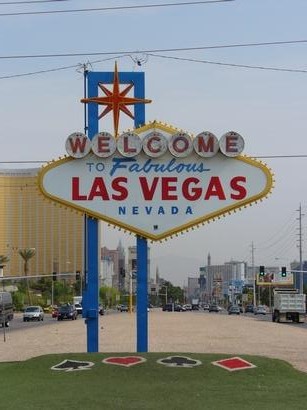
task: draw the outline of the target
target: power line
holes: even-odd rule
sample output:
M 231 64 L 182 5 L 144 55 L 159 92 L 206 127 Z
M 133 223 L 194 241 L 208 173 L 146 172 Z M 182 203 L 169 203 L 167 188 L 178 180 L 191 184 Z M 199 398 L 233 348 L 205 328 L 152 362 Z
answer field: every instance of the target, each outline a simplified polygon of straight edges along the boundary
M 263 71 L 276 71 L 280 72 L 301 73 L 307 73 L 307 70 L 299 69 L 294 69 L 278 67 L 273 67 L 247 65 L 230 63 L 215 62 L 211 61 L 190 59 L 185 58 L 165 57 L 166 58 L 178 60 L 182 60 L 190 62 L 202 63 L 206 64 L 219 65 L 229 67 L 242 68 L 255 69 L 259 69 Z M 55 68 L 24 73 L 0 76 L 0 80 L 7 79 L 29 76 L 48 73 L 53 72 L 79 67 L 80 65 L 79 63 L 77 64 Z M 101 60 L 87 62 L 92 65 L 98 63 L 106 61 L 129 56 L 125 54 L 124 55 Z M 150 55 L 156 57 L 160 57 L 162 56 L 156 55 Z
M 307 70 L 299 69 L 293 69 L 281 67 L 273 67 L 248 65 L 229 63 L 216 62 L 205 60 L 199 60 L 188 58 L 171 57 L 152 54 L 147 54 L 147 56 L 158 57 L 162 57 L 168 59 L 172 59 L 200 63 L 225 66 L 228 67 L 242 68 L 255 69 L 259 69 L 263 71 L 274 71 L 296 73 L 307 73 Z M 7 79 L 29 76 L 64 70 L 72 68 L 76 68 L 80 66 L 79 62 L 78 64 L 77 64 L 49 69 L 41 70 L 30 72 L 17 74 L 13 74 L 0 76 L 0 80 Z M 127 56 L 131 57 L 128 53 L 120 56 L 112 57 L 106 59 L 87 62 L 92 65 L 98 63 L 119 58 L 127 57 Z
M 295 154 L 291 155 L 292 154 L 288 155 L 274 155 L 256 156 L 255 157 L 251 155 L 248 156 L 253 157 L 258 159 L 279 158 L 306 158 L 307 156 L 307 154 Z
M 0 59 L 24 59 L 47 58 L 72 57 L 94 56 L 101 55 L 116 55 L 147 54 L 149 55 L 157 53 L 179 52 L 184 51 L 197 51 L 215 49 L 233 48 L 246 47 L 251 47 L 283 45 L 298 44 L 307 44 L 307 39 L 302 39 L 300 40 L 276 41 L 270 42 L 248 43 L 241 43 L 227 44 L 206 46 L 190 47 L 167 48 L 163 49 L 151 49 L 139 50 L 117 51 L 93 52 L 85 52 L 47 54 L 39 54 L 17 55 L 0 55 Z
M 80 68 L 80 63 L 72 65 L 53 68 L 44 70 L 40 70 L 31 72 L 16 74 L 15 74 L 0 76 L 0 80 L 7 79 L 22 77 L 35 75 L 42 74 L 64 70 L 74 68 Z M 105 62 L 110 60 L 119 59 L 123 57 L 126 57 L 126 55 L 122 56 L 116 56 L 99 60 L 88 62 L 90 65 L 98 63 Z
M 166 3 L 156 4 L 140 5 L 122 6 L 118 6 L 95 8 L 74 9 L 60 10 L 37 11 L 21 12 L 0 13 L 0 17 L 16 16 L 35 15 L 43 15 L 56 14 L 71 13 L 88 12 L 107 11 L 130 10 L 149 8 L 153 8 L 181 6 L 201 5 L 215 3 L 219 3 L 232 2 L 237 0 L 204 0 L 202 1 L 190 1 L 184 2 Z
M 228 63 L 212 61 L 187 58 L 178 57 L 172 56 L 166 56 L 154 54 L 147 54 L 153 57 L 158 57 L 166 59 L 178 60 L 182 61 L 193 62 L 223 66 L 239 68 L 254 69 L 270 71 L 288 72 L 299 73 L 307 73 L 307 70 L 299 69 L 282 68 L 274 67 L 263 66 L 249 65 L 244 64 Z
M 307 158 L 307 154 L 303 154 L 285 155 L 270 155 L 258 156 L 250 155 L 249 153 L 248 157 L 256 159 L 262 159 L 273 158 L 277 159 L 294 158 Z M 51 161 L 52 160 L 27 160 L 23 161 L 0 161 L 0 164 L 16 164 L 21 163 L 19 164 L 26 163 L 47 163 Z M 1 167 L 0 169 L 0 174 L 1 172 Z
M 29 1 L 24 0 L 26 1 L 16 1 L 4 2 L 0 2 L 0 6 L 3 5 L 12 5 L 27 4 L 31 4 L 46 3 L 61 2 L 72 1 L 70 0 L 30 0 L 32 1 L 28 0 Z

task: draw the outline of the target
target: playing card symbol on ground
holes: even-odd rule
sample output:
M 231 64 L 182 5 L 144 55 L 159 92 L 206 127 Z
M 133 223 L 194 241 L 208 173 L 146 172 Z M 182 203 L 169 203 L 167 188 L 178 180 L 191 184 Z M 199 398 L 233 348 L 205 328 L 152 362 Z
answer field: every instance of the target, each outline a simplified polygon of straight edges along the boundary
M 106 364 L 117 365 L 126 367 L 130 367 L 135 365 L 140 364 L 146 361 L 146 359 L 142 357 L 138 356 L 129 356 L 121 357 L 123 356 L 120 356 L 116 357 L 109 357 L 101 361 Z
M 201 361 L 189 358 L 190 357 L 182 356 L 171 356 L 157 360 L 158 363 L 166 366 L 171 367 L 189 368 L 197 366 L 201 364 Z
M 89 370 L 94 364 L 93 362 L 83 361 L 71 360 L 67 360 L 67 359 L 56 365 L 51 367 L 51 370 L 66 371 L 66 372 L 70 371 Z
M 249 362 L 239 357 L 230 357 L 232 358 L 223 359 L 218 361 L 212 362 L 212 364 L 220 367 L 229 371 L 246 370 L 246 369 L 255 368 L 256 366 Z

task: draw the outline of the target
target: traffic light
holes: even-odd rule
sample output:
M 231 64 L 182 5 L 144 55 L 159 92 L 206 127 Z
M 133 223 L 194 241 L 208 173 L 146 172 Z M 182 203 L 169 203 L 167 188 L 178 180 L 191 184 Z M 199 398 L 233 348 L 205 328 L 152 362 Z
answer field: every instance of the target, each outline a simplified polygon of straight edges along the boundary
M 261 265 L 259 268 L 259 276 L 261 277 L 265 276 L 265 266 Z
M 80 271 L 76 271 L 76 281 L 80 281 L 81 279 L 81 272 Z
M 286 277 L 287 276 L 287 272 L 286 267 L 282 267 L 281 274 L 282 277 Z
M 57 274 L 58 273 L 54 272 L 52 274 L 52 279 L 53 281 L 57 281 Z

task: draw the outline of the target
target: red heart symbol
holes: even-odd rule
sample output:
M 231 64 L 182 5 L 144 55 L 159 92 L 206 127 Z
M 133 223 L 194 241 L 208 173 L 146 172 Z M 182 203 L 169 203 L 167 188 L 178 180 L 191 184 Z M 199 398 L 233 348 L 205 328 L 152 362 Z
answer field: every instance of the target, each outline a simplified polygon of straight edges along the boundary
M 129 367 L 134 365 L 139 364 L 146 361 L 146 359 L 142 357 L 138 356 L 127 356 L 123 357 L 117 356 L 119 357 L 109 357 L 101 361 L 104 363 L 109 364 L 118 365 L 126 367 Z

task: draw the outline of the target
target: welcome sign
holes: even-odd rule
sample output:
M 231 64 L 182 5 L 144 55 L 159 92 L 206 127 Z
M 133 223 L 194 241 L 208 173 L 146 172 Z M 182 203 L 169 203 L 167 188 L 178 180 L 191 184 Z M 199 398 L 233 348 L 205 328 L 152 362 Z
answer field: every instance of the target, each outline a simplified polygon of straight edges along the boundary
M 154 122 L 121 135 L 117 138 L 106 132 L 99 133 L 91 141 L 82 133 L 75 133 L 68 137 L 66 143 L 66 150 L 69 156 L 54 162 L 42 169 L 39 178 L 39 186 L 44 195 L 57 202 L 152 240 L 160 240 L 226 214 L 255 202 L 268 195 L 272 188 L 273 178 L 270 170 L 261 162 L 243 155 L 244 140 L 238 133 L 231 131 L 218 138 L 210 132 L 201 132 L 193 139 L 189 134 L 158 122 Z

